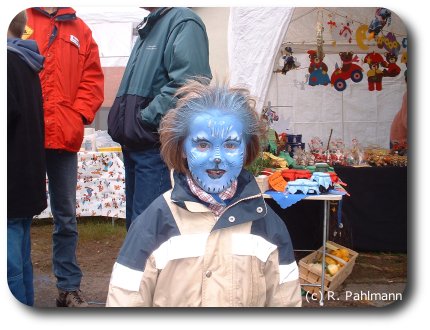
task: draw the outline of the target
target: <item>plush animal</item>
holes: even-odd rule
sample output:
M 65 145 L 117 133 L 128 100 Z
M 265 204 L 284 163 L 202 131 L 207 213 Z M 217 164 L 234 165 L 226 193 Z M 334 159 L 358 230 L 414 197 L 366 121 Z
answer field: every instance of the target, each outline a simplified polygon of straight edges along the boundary
M 368 53 L 364 59 L 364 62 L 368 64 L 370 69 L 367 71 L 368 83 L 368 90 L 373 92 L 376 88 L 376 91 L 382 91 L 382 83 L 383 73 L 379 66 L 387 67 L 387 64 L 381 54 L 373 52 L 370 53 Z
M 350 51 L 348 52 L 340 52 L 339 55 L 341 59 L 342 63 L 341 70 L 342 72 L 346 72 L 350 71 L 352 66 L 353 62 L 359 62 L 358 56 L 356 54 L 354 57 L 354 53 Z
M 394 77 L 400 74 L 401 70 L 401 68 L 396 64 L 398 57 L 393 53 L 387 52 L 386 54 L 385 52 L 385 57 L 387 64 L 386 70 L 385 68 L 383 71 L 384 78 L 385 77 Z
M 309 79 L 309 85 L 313 86 L 320 85 L 327 85 L 331 82 L 327 73 L 328 69 L 327 65 L 323 61 L 324 55 L 318 55 L 317 51 L 313 50 L 309 50 L 307 53 L 309 54 L 310 64 L 308 70 L 310 74 Z

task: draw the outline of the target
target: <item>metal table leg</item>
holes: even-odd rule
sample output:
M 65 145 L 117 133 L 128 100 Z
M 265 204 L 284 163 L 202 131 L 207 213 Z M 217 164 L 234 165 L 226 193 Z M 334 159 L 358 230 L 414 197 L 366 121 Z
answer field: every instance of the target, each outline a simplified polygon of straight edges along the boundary
M 323 241 L 322 262 L 322 272 L 321 281 L 320 302 L 319 301 L 320 306 L 324 306 L 324 297 L 325 269 L 325 262 L 326 250 L 327 232 L 328 228 L 329 210 L 330 203 L 327 199 L 324 202 L 324 210 L 323 231 Z

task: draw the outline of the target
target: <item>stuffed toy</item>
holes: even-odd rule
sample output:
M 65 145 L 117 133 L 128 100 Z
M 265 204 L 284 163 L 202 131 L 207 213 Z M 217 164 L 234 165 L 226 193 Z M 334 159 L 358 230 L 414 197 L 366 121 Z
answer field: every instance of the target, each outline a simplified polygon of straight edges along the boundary
M 318 55 L 317 51 L 313 50 L 308 51 L 310 62 L 309 68 L 308 70 L 310 74 L 309 79 L 309 85 L 313 86 L 320 85 L 327 85 L 331 82 L 327 73 L 328 69 L 327 65 L 323 61 L 324 55 Z
M 382 83 L 383 73 L 379 66 L 387 67 L 387 64 L 384 59 L 379 53 L 372 52 L 367 54 L 363 61 L 369 65 L 369 70 L 367 71 L 368 83 L 368 91 L 382 91 Z
M 385 52 L 385 57 L 387 64 L 386 70 L 385 68 L 383 71 L 383 76 L 386 77 L 395 77 L 400 74 L 401 70 L 401 69 L 396 63 L 398 58 L 395 54 L 387 52 L 386 54 Z

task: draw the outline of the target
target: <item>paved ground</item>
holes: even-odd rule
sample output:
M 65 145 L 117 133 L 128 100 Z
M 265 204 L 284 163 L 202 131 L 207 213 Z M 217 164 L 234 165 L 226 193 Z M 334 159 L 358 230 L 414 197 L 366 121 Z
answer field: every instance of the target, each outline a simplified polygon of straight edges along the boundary
M 379 253 L 361 253 L 359 255 L 351 275 L 345 281 L 336 291 L 330 292 L 325 301 L 323 308 L 338 307 L 381 307 L 391 304 L 394 300 L 402 300 L 407 281 L 407 256 L 403 254 Z M 78 259 L 84 274 L 81 287 L 91 307 L 104 307 L 111 270 L 123 239 L 120 234 L 118 238 L 112 237 L 100 240 L 86 240 L 80 243 L 78 249 Z M 35 307 L 46 308 L 55 307 L 55 300 L 57 293 L 55 285 L 55 279 L 51 271 L 51 238 L 52 226 L 48 224 L 34 227 L 32 231 L 32 249 L 35 279 Z M 310 308 L 320 308 L 319 300 L 308 294 L 303 294 L 303 307 Z

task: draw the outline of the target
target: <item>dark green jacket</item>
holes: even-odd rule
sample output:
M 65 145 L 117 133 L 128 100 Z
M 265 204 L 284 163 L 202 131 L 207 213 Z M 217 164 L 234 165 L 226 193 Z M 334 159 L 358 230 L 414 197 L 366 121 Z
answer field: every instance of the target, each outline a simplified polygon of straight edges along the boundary
M 209 62 L 209 51 L 208 40 L 204 23 L 193 11 L 187 8 L 161 8 L 151 14 L 140 24 L 139 35 L 131 54 L 114 103 L 110 111 L 108 121 L 108 131 L 114 140 L 131 149 L 143 150 L 158 144 L 158 134 L 157 130 L 161 119 L 166 112 L 175 106 L 176 100 L 173 96 L 178 88 L 188 79 L 194 76 L 203 76 L 212 78 Z

